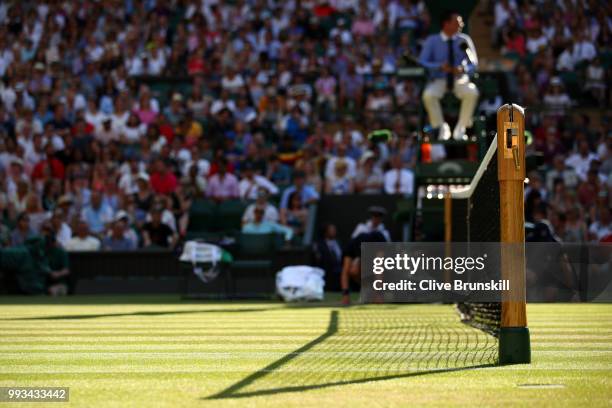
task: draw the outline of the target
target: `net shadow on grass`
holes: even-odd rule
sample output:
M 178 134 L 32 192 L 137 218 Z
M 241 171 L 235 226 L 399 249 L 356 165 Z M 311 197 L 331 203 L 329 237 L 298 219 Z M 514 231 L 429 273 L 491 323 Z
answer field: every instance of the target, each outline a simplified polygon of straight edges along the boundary
M 386 314 L 382 311 L 348 309 L 331 312 L 327 329 L 323 334 L 306 344 L 238 382 L 215 394 L 202 398 L 208 400 L 240 398 L 304 391 L 344 385 L 404 378 L 494 366 L 497 362 L 497 340 L 480 331 L 462 324 L 450 310 L 448 315 L 422 318 L 405 313 L 394 312 Z
M 230 309 L 212 309 L 165 311 L 146 311 L 126 313 L 89 314 L 75 315 L 58 315 L 50 316 L 30 317 L 20 318 L 0 319 L 0 321 L 18 321 L 47 320 L 73 320 L 92 319 L 110 317 L 121 317 L 130 316 L 134 317 L 155 316 L 175 315 L 180 314 L 214 313 L 237 313 L 258 312 L 272 310 L 271 308 L 232 308 Z

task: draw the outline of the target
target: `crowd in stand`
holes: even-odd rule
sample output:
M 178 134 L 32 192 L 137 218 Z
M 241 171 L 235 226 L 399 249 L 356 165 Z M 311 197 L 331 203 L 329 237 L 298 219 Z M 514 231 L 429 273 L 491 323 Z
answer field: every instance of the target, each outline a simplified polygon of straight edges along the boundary
M 405 55 L 416 55 L 431 22 L 423 1 L 402 0 L 340 1 L 173 1 L 103 0 L 76 2 L 1 2 L 0 7 L 0 130 L 0 246 L 20 245 L 29 237 L 51 229 L 60 245 L 69 250 L 128 250 L 148 246 L 173 247 L 187 234 L 189 208 L 194 199 L 254 201 L 243 217 L 245 231 L 282 231 L 288 239 L 302 231 L 306 206 L 324 194 L 412 194 L 417 151 L 415 115 L 402 113 L 402 107 L 420 104 L 416 83 L 393 76 Z M 555 160 L 553 174 L 562 175 L 563 184 L 533 177 L 530 186 L 558 214 L 570 219 L 573 207 L 559 205 L 577 187 L 578 221 L 605 225 L 602 197 L 610 191 L 610 129 L 607 121 L 599 128 L 563 120 L 571 103 L 556 75 L 568 67 L 587 62 L 587 88 L 597 100 L 607 104 L 610 95 L 597 58 L 609 42 L 610 11 L 593 1 L 583 8 L 567 5 L 544 20 L 546 8 L 537 8 L 530 2 L 495 4 L 496 32 L 508 50 L 524 29 L 531 33 L 520 56 L 534 54 L 530 64 L 518 64 L 517 73 L 523 105 L 539 105 L 538 91 L 546 90 L 544 100 L 553 110 L 533 121 L 536 147 L 547 152 L 547 158 L 568 156 L 568 162 Z M 391 128 L 396 135 L 383 144 L 367 138 L 369 130 Z M 185 90 L 158 90 L 154 84 L 164 78 L 189 85 Z M 577 170 L 573 185 L 564 177 L 571 165 Z M 566 40 L 562 48 L 548 46 L 560 36 Z M 268 200 L 269 195 L 279 195 L 279 208 Z M 537 42 L 538 31 L 547 37 Z
M 531 222 L 547 221 L 555 239 L 570 242 L 612 240 L 612 221 L 610 215 L 612 204 L 612 160 L 611 93 L 608 85 L 612 76 L 612 14 L 609 2 L 591 1 L 524 1 L 502 0 L 494 3 L 494 44 L 498 45 L 504 55 L 517 61 L 515 71 L 519 86 L 519 96 L 524 106 L 540 108 L 529 114 L 529 126 L 533 133 L 532 150 L 541 152 L 545 159 L 544 166 L 529 175 L 529 185 L 526 191 L 526 217 Z M 599 115 L 573 114 L 573 107 L 591 107 Z
M 287 237 L 302 230 L 305 206 L 322 194 L 373 193 L 411 194 L 417 145 L 408 137 L 405 117 L 393 115 L 396 104 L 417 103 L 413 86 L 390 77 L 403 54 L 411 51 L 427 31 L 428 15 L 422 2 L 377 2 L 175 1 L 171 2 L 106 0 L 78 2 L 3 2 L 0 6 L 0 177 L 1 245 L 17 245 L 46 228 L 53 231 L 59 244 L 69 250 L 126 250 L 147 246 L 173 247 L 187 232 L 190 202 L 203 197 L 216 202 L 237 199 L 257 201 L 243 217 L 245 231 L 289 230 Z M 379 128 L 391 120 L 400 137 L 381 147 L 369 142 L 363 123 Z M 162 92 L 142 82 L 142 77 L 170 78 L 188 84 L 187 90 Z M 280 194 L 280 208 L 266 209 L 267 196 Z M 279 225 L 262 226 L 258 216 L 263 208 L 266 221 Z

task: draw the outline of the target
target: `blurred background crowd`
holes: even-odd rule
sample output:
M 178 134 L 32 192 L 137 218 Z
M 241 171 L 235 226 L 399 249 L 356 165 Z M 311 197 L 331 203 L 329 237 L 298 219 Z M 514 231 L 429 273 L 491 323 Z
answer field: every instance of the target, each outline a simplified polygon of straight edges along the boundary
M 325 194 L 412 194 L 422 128 L 419 122 L 420 90 L 418 83 L 395 75 L 401 65 L 419 52 L 422 42 L 436 24 L 422 0 L 253 1 L 177 0 L 166 2 L 151 0 L 50 1 L 32 2 L 4 1 L 0 9 L 0 246 L 18 245 L 35 234 L 52 233 L 64 250 L 127 250 L 152 246 L 171 248 L 185 238 L 189 224 L 189 209 L 195 198 L 218 203 L 234 200 L 253 202 L 243 214 L 244 231 L 282 231 L 288 240 L 303 232 L 307 205 Z M 545 163 L 529 177 L 526 196 L 529 221 L 547 219 L 557 237 L 570 241 L 600 240 L 611 234 L 612 144 L 609 85 L 612 25 L 611 3 L 603 1 L 502 1 L 488 1 L 478 17 L 494 21 L 487 41 L 512 68 L 519 103 L 527 107 L 528 126 L 533 136 L 530 149 L 544 153 Z M 504 100 L 501 94 L 483 97 L 477 112 L 490 116 Z M 162 93 L 150 86 L 149 78 L 181 79 L 188 87 L 180 90 L 169 85 Z M 384 141 L 366 137 L 372 130 L 390 128 L 394 136 Z

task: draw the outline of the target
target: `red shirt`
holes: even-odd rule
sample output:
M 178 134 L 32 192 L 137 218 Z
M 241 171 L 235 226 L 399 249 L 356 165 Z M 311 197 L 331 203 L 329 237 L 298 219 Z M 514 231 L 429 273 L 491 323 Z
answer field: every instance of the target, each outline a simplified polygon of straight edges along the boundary
M 64 166 L 58 159 L 54 158 L 50 160 L 43 160 L 37 163 L 34 168 L 32 172 L 32 179 L 44 179 L 46 175 L 45 172 L 45 168 L 48 167 L 50 168 L 50 172 L 51 178 L 60 179 L 60 180 L 64 178 L 65 171 Z
M 194 56 L 188 62 L 187 66 L 188 74 L 190 75 L 194 75 L 201 74 L 205 73 L 205 64 L 203 60 L 199 58 Z
M 175 176 L 172 172 L 167 172 L 163 175 L 159 173 L 153 173 L 150 180 L 153 190 L 157 193 L 162 194 L 166 194 L 174 192 L 177 186 L 177 180 Z
M 160 134 L 164 136 L 169 144 L 171 144 L 174 138 L 174 130 L 171 125 L 167 124 L 163 124 L 159 126 L 159 128 Z

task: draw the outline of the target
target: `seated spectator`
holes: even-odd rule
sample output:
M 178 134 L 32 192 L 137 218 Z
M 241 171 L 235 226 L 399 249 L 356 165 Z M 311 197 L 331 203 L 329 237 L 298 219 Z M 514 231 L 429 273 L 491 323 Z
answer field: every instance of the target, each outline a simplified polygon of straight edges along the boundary
M 580 180 L 585 180 L 587 177 L 587 173 L 591 165 L 591 162 L 597 158 L 595 154 L 591 152 L 588 142 L 583 140 L 579 143 L 577 152 L 570 155 L 565 161 L 565 165 L 566 165 L 574 169 Z
M 289 184 L 291 180 L 291 171 L 289 167 L 280 161 L 278 155 L 272 155 L 269 159 L 266 174 L 266 178 L 278 186 L 285 186 Z
M 177 225 L 176 220 L 173 209 L 174 199 L 169 196 L 158 195 L 154 198 L 152 206 L 153 208 L 158 207 L 162 209 L 162 215 L 161 219 L 163 223 L 170 227 L 173 232 L 177 232 Z M 148 222 L 152 220 L 152 216 L 150 212 L 146 217 L 146 221 Z M 174 197 L 177 201 L 178 204 L 178 198 Z M 129 222 L 129 216 L 126 221 Z M 124 216 L 128 216 L 125 213 Z
M 526 43 L 526 47 L 527 51 L 531 54 L 537 54 L 540 50 L 545 48 L 548 44 L 548 40 L 546 36 L 542 32 L 542 30 L 538 27 L 533 27 L 528 31 L 528 35 Z
M 102 236 L 105 231 L 107 226 L 113 219 L 114 214 L 112 208 L 103 202 L 101 193 L 97 191 L 93 191 L 91 197 L 91 203 L 82 210 L 81 216 L 87 223 L 90 231 L 99 237 Z
M 348 156 L 348 146 L 340 142 L 336 144 L 335 155 L 329 158 L 326 164 L 325 171 L 325 178 L 328 179 L 332 177 L 335 170 L 336 161 L 340 160 L 346 162 L 347 166 L 347 174 L 353 179 L 356 175 L 356 161 L 352 158 Z
M 111 233 L 103 239 L 102 246 L 104 250 L 115 251 L 127 251 L 136 249 L 134 242 L 125 236 L 126 226 L 125 221 L 121 219 L 116 219 L 112 224 L 111 229 Z
M 144 247 L 150 247 L 154 246 L 157 247 L 173 249 L 176 245 L 177 237 L 171 228 L 166 224 L 162 222 L 162 215 L 164 208 L 160 206 L 154 206 L 150 212 L 151 220 L 143 225 L 142 231 Z
M 33 170 L 31 175 L 32 179 L 37 180 L 49 177 L 56 179 L 62 180 L 64 177 L 64 171 L 65 173 L 64 165 L 55 156 L 55 149 L 51 143 L 47 143 L 45 147 L 45 158 L 36 164 Z
M 379 194 L 383 192 L 384 177 L 381 169 L 376 164 L 376 159 L 375 154 L 371 151 L 366 151 L 360 159 L 360 167 L 356 174 L 355 187 L 356 192 L 363 194 Z
M 303 144 L 308 135 L 308 128 L 309 122 L 308 117 L 300 106 L 296 104 L 290 111 L 290 112 L 283 117 L 281 128 L 284 133 L 289 136 L 295 146 Z
M 581 183 L 578 187 L 577 194 L 579 203 L 586 209 L 590 209 L 596 202 L 598 195 L 602 188 L 598 175 L 596 170 L 592 169 L 588 171 L 586 180 Z
M 255 218 L 255 208 L 260 208 L 264 209 L 263 221 L 275 222 L 279 222 L 279 213 L 276 207 L 268 201 L 269 196 L 268 192 L 265 188 L 261 188 L 257 190 L 257 197 L 255 203 L 250 204 L 246 209 L 242 217 L 242 225 L 253 222 Z
M 317 193 L 321 193 L 323 185 L 323 181 L 321 176 L 317 170 L 317 167 L 313 158 L 310 160 L 304 160 L 302 168 L 305 174 L 305 183 L 313 187 Z
M 392 157 L 390 161 L 392 168 L 385 173 L 384 178 L 384 190 L 386 194 L 395 194 L 412 195 L 414 187 L 414 175 L 412 171 L 403 167 L 401 156 L 397 155 Z
M 580 33 L 577 33 L 577 39 L 574 44 L 573 51 L 573 57 L 574 61 L 578 64 L 582 62 L 589 61 L 593 60 L 597 55 L 597 51 L 593 43 L 590 39 L 588 34 L 584 31 Z
M 67 251 L 71 252 L 86 251 L 96 251 L 100 250 L 101 246 L 100 240 L 94 236 L 89 233 L 88 224 L 83 220 L 79 220 L 76 225 L 75 235 L 66 243 L 64 247 Z
M 42 224 L 48 219 L 48 213 L 44 211 L 40 198 L 38 195 L 32 192 L 28 196 L 25 211 L 28 215 L 30 220 L 30 225 L 32 229 L 35 233 L 40 233 Z
M 207 181 L 205 177 L 199 173 L 197 164 L 194 163 L 190 165 L 186 175 L 181 179 L 181 184 L 183 192 L 192 198 L 199 197 L 203 197 L 205 194 L 207 186 Z
M 119 210 L 114 217 L 114 221 L 122 221 L 125 227 L 124 230 L 124 237 L 131 241 L 134 249 L 138 248 L 139 240 L 138 234 L 135 230 L 131 225 L 132 219 L 127 211 L 123 210 Z M 107 233 L 107 237 L 112 234 L 112 230 Z
M 335 109 L 336 103 L 336 88 L 337 82 L 335 78 L 331 73 L 328 67 L 324 66 L 319 77 L 315 83 L 315 88 L 317 92 L 317 104 L 321 106 L 326 109 Z
M 176 190 L 177 184 L 177 178 L 166 163 L 161 159 L 157 159 L 155 163 L 154 171 L 150 174 L 150 180 L 151 186 L 156 193 L 161 194 L 168 194 L 172 193 Z
M 276 233 L 283 234 L 286 242 L 291 240 L 293 236 L 293 229 L 277 223 L 273 221 L 264 221 L 264 216 L 265 208 L 255 207 L 254 212 L 254 220 L 243 225 L 242 230 L 243 233 L 254 234 L 265 234 Z
M 133 195 L 135 208 L 136 222 L 144 221 L 153 203 L 154 193 L 151 188 L 149 180 L 149 176 L 145 173 L 140 173 L 136 179 L 137 192 Z
M 515 53 L 521 57 L 524 57 L 526 53 L 526 48 L 525 37 L 521 31 L 517 29 L 512 29 L 503 35 L 503 41 L 504 45 L 501 51 L 505 54 L 511 53 Z
M 544 103 L 550 115 L 562 116 L 571 105 L 572 102 L 567 93 L 563 89 L 563 84 L 560 78 L 554 76 L 550 81 L 548 89 L 544 96 Z
M 252 200 L 257 199 L 258 191 L 262 189 L 266 190 L 270 195 L 274 195 L 279 192 L 278 187 L 266 178 L 254 172 L 254 165 L 250 162 L 245 162 L 242 168 L 243 176 L 239 184 L 240 199 Z
M 586 80 L 585 89 L 591 93 L 591 94 L 599 104 L 605 104 L 606 92 L 606 73 L 605 69 L 602 65 L 599 57 L 595 57 L 592 62 L 588 66 L 586 72 Z
M 296 235 L 303 234 L 308 217 L 308 208 L 304 205 L 298 192 L 296 191 L 289 196 L 288 208 L 281 208 L 280 215 L 281 224 L 291 227 Z
M 335 162 L 334 171 L 330 177 L 326 179 L 325 186 L 325 193 L 335 195 L 352 194 L 354 191 L 354 182 L 348 173 L 348 163 L 344 160 L 336 160 Z
M 27 239 L 36 235 L 34 231 L 30 228 L 30 219 L 28 213 L 23 212 L 18 215 L 16 225 L 10 235 L 10 245 L 15 246 L 22 245 Z
M 579 243 L 587 241 L 587 234 L 588 232 L 586 224 L 583 220 L 579 208 L 574 206 L 566 211 L 566 219 L 565 224 L 564 233 L 561 237 L 562 241 L 572 243 Z
M 374 88 L 374 92 L 369 95 L 366 102 L 366 109 L 370 111 L 379 112 L 387 112 L 391 113 L 393 106 L 393 101 L 391 96 L 389 92 L 387 92 L 385 84 L 377 83 Z
M 72 236 L 72 231 L 69 225 L 64 221 L 66 220 L 64 210 L 57 208 L 59 209 L 54 210 L 50 218 L 50 225 L 57 240 L 63 249 Z
M 598 219 L 594 222 L 593 222 L 589 228 L 589 240 L 593 242 L 598 242 L 612 234 L 612 224 L 611 209 L 605 206 L 599 207 L 598 215 Z
M 18 213 L 25 211 L 27 203 L 28 198 L 30 195 L 30 183 L 26 180 L 18 180 L 15 189 L 12 193 L 8 191 L 8 203 L 11 211 Z
M 293 185 L 284 190 L 281 200 L 280 206 L 281 210 L 289 207 L 289 199 L 293 193 L 297 193 L 301 203 L 303 206 L 307 206 L 319 200 L 319 195 L 312 186 L 305 184 L 305 173 L 301 171 L 296 171 L 293 176 Z
M 235 175 L 227 171 L 228 163 L 223 157 L 218 162 L 218 172 L 209 178 L 207 190 L 207 196 L 218 202 L 222 202 L 226 200 L 240 198 L 240 193 L 238 180 Z

